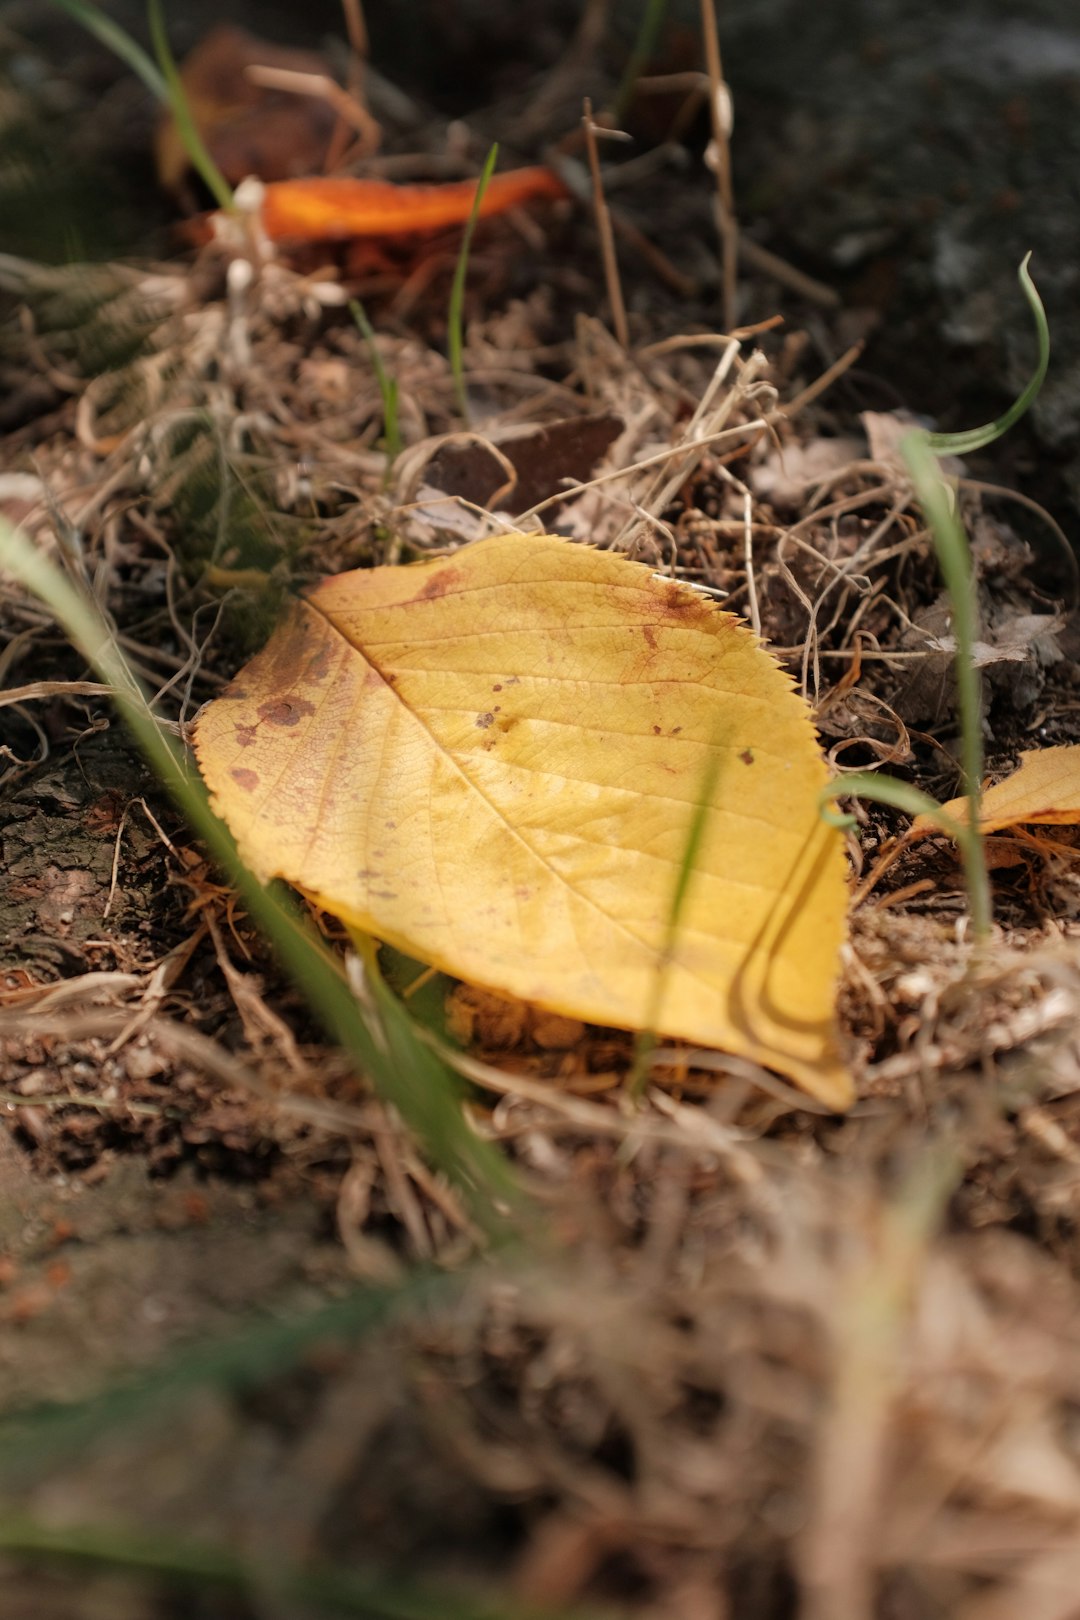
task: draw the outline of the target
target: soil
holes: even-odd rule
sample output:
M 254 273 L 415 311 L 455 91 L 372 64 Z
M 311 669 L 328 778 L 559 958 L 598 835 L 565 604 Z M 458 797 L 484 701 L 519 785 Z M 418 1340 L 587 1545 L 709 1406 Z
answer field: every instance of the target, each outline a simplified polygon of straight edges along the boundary
M 357 1063 L 332 1044 L 125 731 L 91 670 L 17 581 L 1 578 L 0 597 L 0 1610 L 13 1617 L 622 1614 L 637 1620 L 984 1620 L 1073 1614 L 1080 1526 L 1080 1174 L 1080 880 L 1073 827 L 1009 831 L 989 841 L 996 927 L 990 947 L 973 955 L 962 869 L 946 839 L 904 840 L 905 814 L 862 802 L 849 840 L 854 900 L 839 1012 L 861 1100 L 838 1119 L 752 1066 L 694 1058 L 631 1106 L 632 1039 L 436 978 L 425 1012 L 465 1038 L 474 1075 L 467 1115 L 511 1164 L 535 1214 L 494 1240 Z M 603 489 L 565 493 L 563 483 L 680 442 L 717 366 L 719 262 L 700 119 L 687 119 L 681 151 L 606 173 L 612 202 L 666 257 L 618 242 L 634 352 L 623 354 L 603 323 L 599 246 L 589 212 L 552 202 L 482 226 L 470 260 L 466 361 L 472 409 L 499 453 L 463 439 L 445 355 L 447 298 L 460 238 L 273 256 L 241 287 L 221 247 L 192 248 L 152 171 L 153 114 L 138 84 L 80 35 L 13 4 L 2 17 L 12 120 L 54 188 L 24 201 L 1 273 L 0 509 L 105 606 L 124 651 L 177 738 L 265 639 L 287 592 L 343 569 L 440 553 L 482 532 L 484 517 L 554 498 L 552 526 L 671 569 L 749 615 L 807 697 L 832 764 L 882 768 L 943 801 L 959 790 L 949 606 L 900 464 L 892 411 L 919 394 L 955 427 L 1000 407 L 1000 365 L 992 346 L 969 345 L 955 387 L 921 395 L 913 307 L 934 268 L 896 221 L 886 243 L 866 208 L 867 254 L 843 266 L 829 254 L 851 223 L 791 209 L 783 119 L 759 122 L 759 191 L 736 169 L 749 217 L 773 220 L 779 277 L 741 274 L 739 321 L 786 323 L 754 333 L 772 398 L 790 406 L 863 334 L 874 346 L 733 462 L 689 451 L 683 480 L 649 518 Z M 1056 525 L 1072 501 L 1067 388 L 1016 448 L 967 469 L 1029 498 L 961 485 L 987 650 L 984 724 L 988 771 L 1002 777 L 1025 749 L 1080 741 L 1075 562 Z M 427 180 L 476 171 L 491 136 L 515 162 L 539 158 L 576 119 L 581 65 L 610 99 L 612 38 L 577 64 L 552 5 L 525 59 L 493 28 L 472 95 L 424 67 L 428 41 L 370 88 L 388 173 Z M 384 405 L 366 343 L 341 304 L 341 285 L 362 298 L 397 393 L 405 452 L 386 476 Z M 724 41 L 753 95 L 746 14 Z M 655 137 L 655 103 L 630 108 L 639 158 Z M 845 128 L 904 100 L 901 72 Z M 291 6 L 276 38 L 322 48 Z M 752 571 L 735 475 L 753 495 Z M 769 93 L 803 119 L 782 97 L 788 57 L 777 51 Z M 761 403 L 737 392 L 722 408 L 748 420 Z M 94 268 L 65 269 L 71 240 Z

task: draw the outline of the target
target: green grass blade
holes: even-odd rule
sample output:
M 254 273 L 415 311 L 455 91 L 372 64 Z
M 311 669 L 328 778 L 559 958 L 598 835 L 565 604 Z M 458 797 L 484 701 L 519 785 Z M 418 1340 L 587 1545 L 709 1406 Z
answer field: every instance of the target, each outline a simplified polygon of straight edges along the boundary
M 985 447 L 1003 435 L 1026 413 L 1039 393 L 1047 372 L 1050 353 L 1049 329 L 1043 304 L 1028 270 L 1031 254 L 1027 253 L 1019 269 L 1018 278 L 1035 320 L 1038 344 L 1038 358 L 1035 370 L 1025 388 L 1011 407 L 996 420 L 982 427 L 957 433 L 938 433 L 925 436 L 929 449 L 937 455 L 964 455 Z
M 992 921 L 992 904 L 980 819 L 983 762 L 981 680 L 973 658 L 977 630 L 974 581 L 969 547 L 924 432 L 910 433 L 900 444 L 932 534 L 944 582 L 950 598 L 956 647 L 955 666 L 961 734 L 962 787 L 968 798 L 968 819 L 964 824 L 947 814 L 936 802 L 910 784 L 874 773 L 856 773 L 833 780 L 818 798 L 822 814 L 834 825 L 850 827 L 853 819 L 838 816 L 828 807 L 835 798 L 853 795 L 931 818 L 957 841 L 964 867 L 972 932 L 978 942 L 989 937 Z
M 648 0 L 642 13 L 637 35 L 632 48 L 615 98 L 614 117 L 617 123 L 621 123 L 632 101 L 636 85 L 654 55 L 667 10 L 667 0 Z
M 388 482 L 393 464 L 403 449 L 399 418 L 399 393 L 397 380 L 389 376 L 377 349 L 375 332 L 360 301 L 352 298 L 349 302 L 350 312 L 365 341 L 370 361 L 381 395 L 383 411 L 384 441 L 388 460 L 385 478 Z
M 929 434 L 918 430 L 905 436 L 900 447 L 932 536 L 941 572 L 950 601 L 956 646 L 955 673 L 961 734 L 961 769 L 968 810 L 967 824 L 962 826 L 912 786 L 871 773 L 841 778 L 827 787 L 821 797 L 822 813 L 835 824 L 846 825 L 827 809 L 828 801 L 848 794 L 876 800 L 918 814 L 930 815 L 957 840 L 964 864 L 972 931 L 978 942 L 988 938 L 992 923 L 992 901 L 980 820 L 984 759 L 982 725 L 982 683 L 973 655 L 978 633 L 976 590 L 970 547 L 935 457 L 948 454 L 962 455 L 988 446 L 1017 422 L 1036 399 L 1047 373 L 1050 350 L 1049 330 L 1043 305 L 1028 270 L 1030 252 L 1020 264 L 1018 278 L 1035 320 L 1039 353 L 1034 373 L 1020 396 L 1001 417 L 981 428 L 954 434 Z
M 855 828 L 858 823 L 853 816 L 835 811 L 835 801 L 840 798 L 855 797 L 900 809 L 914 817 L 922 815 L 932 819 L 947 833 L 959 842 L 963 841 L 967 830 L 965 825 L 949 814 L 931 797 L 909 783 L 873 772 L 853 772 L 832 780 L 821 791 L 818 802 L 823 818 L 831 825 L 844 830 Z
M 158 101 L 168 105 L 169 91 L 164 78 L 149 56 L 130 35 L 89 0 L 52 0 L 54 4 L 64 11 L 95 37 L 133 70 Z
M 961 757 L 963 788 L 968 797 L 969 817 L 960 846 L 964 863 L 973 932 L 978 940 L 989 936 L 992 919 L 991 896 L 983 842 L 979 824 L 984 763 L 982 723 L 982 682 L 974 657 L 977 628 L 976 589 L 969 545 L 925 433 L 907 434 L 900 447 L 911 474 L 914 488 L 931 530 L 939 565 L 950 599 L 956 648 L 954 663 L 961 731 Z
M 491 1233 L 506 1231 L 506 1220 L 494 1201 L 506 1202 L 511 1175 L 495 1148 L 472 1135 L 454 1103 L 457 1128 L 444 1139 L 426 1133 L 433 1104 L 416 1088 L 404 1084 L 394 1065 L 408 1055 L 402 1042 L 387 1039 L 382 1029 L 372 1029 L 346 983 L 338 963 L 299 914 L 296 904 L 285 893 L 267 887 L 244 865 L 228 827 L 212 812 L 202 781 L 159 726 L 94 601 L 84 596 L 18 532 L 0 519 L 0 563 L 48 606 L 67 634 L 115 695 L 115 700 L 145 756 L 211 854 L 226 871 L 255 922 L 269 938 L 289 974 L 329 1033 L 399 1108 L 407 1124 L 418 1130 L 432 1159 L 451 1176 L 463 1175 L 459 1185 L 476 1220 Z M 423 1083 L 440 1086 L 444 1095 L 456 1096 L 456 1077 L 426 1054 Z M 450 1109 L 443 1109 L 438 1119 L 449 1122 Z M 467 1150 L 461 1133 L 471 1137 Z
M 463 365 L 463 313 L 466 278 L 471 245 L 483 198 L 494 170 L 498 155 L 498 143 L 491 147 L 481 173 L 469 218 L 466 225 L 450 294 L 448 318 L 448 351 L 457 402 L 462 419 L 468 424 L 469 412 Z
M 701 777 L 697 800 L 690 820 L 671 899 L 663 944 L 642 1029 L 635 1040 L 634 1057 L 627 1081 L 627 1088 L 632 1098 L 639 1098 L 646 1083 L 652 1054 L 657 1045 L 659 1024 L 670 966 L 684 908 L 701 850 L 710 811 L 714 803 L 723 757 L 719 736 L 715 737 Z
M 210 154 L 195 123 L 181 78 L 167 38 L 161 0 L 148 0 L 148 18 L 152 42 L 166 88 L 166 96 L 181 139 L 193 166 L 199 174 L 221 209 L 231 211 L 234 206 L 232 191 Z

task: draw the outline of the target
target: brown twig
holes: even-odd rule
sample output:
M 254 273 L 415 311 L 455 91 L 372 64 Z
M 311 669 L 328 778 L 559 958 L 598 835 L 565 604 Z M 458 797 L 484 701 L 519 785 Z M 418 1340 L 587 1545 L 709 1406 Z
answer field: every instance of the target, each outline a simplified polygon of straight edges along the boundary
M 829 388 L 860 356 L 865 345 L 860 341 L 853 345 L 824 372 L 789 402 L 777 409 L 770 417 L 790 419 Z
M 709 100 L 717 184 L 717 211 L 722 250 L 722 306 L 725 326 L 730 330 L 736 325 L 736 299 L 739 235 L 734 205 L 728 124 L 726 114 L 729 98 L 723 74 L 714 0 L 701 0 L 702 31 L 710 89 Z
M 773 278 L 807 300 L 827 309 L 839 308 L 842 301 L 835 289 L 797 269 L 787 261 L 747 236 L 741 234 L 738 239 L 738 257 L 751 267 Z
M 381 129 L 357 95 L 344 89 L 327 75 L 309 73 L 261 65 L 252 65 L 247 68 L 245 77 L 258 86 L 325 100 L 341 121 L 359 135 L 359 155 L 368 156 L 377 150 L 381 140 Z
M 369 46 L 369 38 L 361 0 L 341 0 L 350 47 L 355 56 L 362 60 L 366 60 L 370 53 Z
M 364 126 L 357 124 L 354 116 L 329 93 L 328 98 L 337 115 L 337 122 L 326 154 L 326 169 L 332 173 L 351 156 L 346 132 L 350 127 L 358 129 L 357 155 L 369 158 L 377 151 L 381 142 L 381 127 L 368 110 L 366 97 L 364 93 L 366 69 L 370 52 L 370 42 L 361 0 L 341 0 L 349 48 L 347 72 L 347 92 L 332 86 L 346 102 L 351 101 L 364 121 Z
M 607 204 L 607 211 L 614 234 L 624 240 L 645 259 L 653 273 L 683 299 L 693 298 L 697 291 L 697 282 L 678 268 L 665 253 L 638 228 L 621 209 Z M 581 163 L 565 152 L 549 147 L 543 152 L 544 160 L 561 178 L 572 196 L 584 202 L 589 200 L 590 186 Z
M 625 351 L 629 346 L 629 332 L 615 248 L 611 218 L 604 196 L 596 136 L 597 126 L 594 122 L 592 104 L 589 98 L 584 99 L 583 123 L 590 171 L 592 177 L 594 206 L 608 296 L 616 338 Z

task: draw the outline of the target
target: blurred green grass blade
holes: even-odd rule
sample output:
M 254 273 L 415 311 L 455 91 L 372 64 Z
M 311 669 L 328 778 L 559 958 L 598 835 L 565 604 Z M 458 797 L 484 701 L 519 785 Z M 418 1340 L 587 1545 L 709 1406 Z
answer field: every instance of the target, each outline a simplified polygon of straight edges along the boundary
M 466 278 L 471 245 L 483 198 L 498 158 L 498 144 L 494 143 L 489 151 L 479 179 L 469 218 L 466 225 L 451 289 L 448 317 L 448 351 L 456 398 L 462 419 L 469 424 L 469 411 L 463 365 L 463 315 Z
M 234 207 L 232 191 L 210 154 L 195 123 L 179 72 L 168 41 L 160 0 L 148 0 L 148 21 L 158 66 L 130 35 L 89 0 L 52 0 L 63 10 L 129 66 L 158 100 L 170 109 L 188 156 L 220 208 L 229 211 Z
M 424 1084 L 440 1088 L 438 1104 L 424 1097 L 416 1085 L 406 1086 L 395 1065 L 411 1058 L 412 1048 L 393 1029 L 371 1028 L 344 978 L 340 964 L 301 917 L 294 899 L 279 888 L 266 887 L 243 863 L 229 829 L 211 810 L 203 781 L 160 727 L 95 603 L 83 595 L 20 533 L 0 519 L 0 563 L 46 604 L 72 641 L 115 694 L 115 700 L 145 756 L 215 860 L 224 868 L 255 922 L 274 945 L 283 964 L 325 1028 L 391 1101 L 409 1103 L 434 1162 L 452 1177 L 463 1176 L 459 1184 L 475 1219 L 492 1234 L 506 1230 L 505 1211 L 495 1208 L 494 1199 L 506 1204 L 511 1175 L 497 1149 L 476 1137 L 467 1151 L 460 1133 L 469 1131 L 458 1106 L 456 1077 L 428 1052 L 423 1068 Z
M 225 1547 L 159 1534 L 138 1534 L 109 1525 L 56 1527 L 24 1516 L 0 1516 L 0 1551 L 41 1562 L 58 1562 L 188 1586 L 215 1587 L 242 1595 L 251 1591 L 328 1615 L 360 1616 L 367 1620 L 555 1620 L 554 1612 L 507 1600 L 438 1591 L 409 1581 L 384 1579 L 335 1566 L 294 1567 L 246 1561 Z M 574 1620 L 566 1610 L 559 1610 L 564 1620 Z
M 55 1457 L 75 1454 L 102 1436 L 137 1421 L 203 1387 L 248 1389 L 292 1368 L 310 1347 L 330 1341 L 352 1341 L 379 1328 L 396 1313 L 426 1305 L 458 1289 L 461 1278 L 417 1270 L 396 1287 L 365 1287 L 298 1316 L 287 1318 L 260 1317 L 232 1334 L 180 1349 L 155 1364 L 146 1373 L 114 1383 L 100 1393 L 75 1403 L 46 1403 L 9 1414 L 0 1421 L 0 1480 L 7 1481 L 33 1475 Z
M 615 97 L 614 108 L 614 119 L 620 124 L 627 112 L 632 101 L 637 83 L 654 56 L 667 10 L 667 0 L 646 0 L 636 37 Z
M 485 1190 L 509 1208 L 522 1203 L 521 1192 L 503 1159 L 470 1129 L 462 1113 L 459 1082 L 442 1060 L 419 1035 L 409 1012 L 386 983 L 378 962 L 376 946 L 372 938 L 350 928 L 350 933 L 364 972 L 364 988 L 372 1002 L 370 1021 L 385 1039 L 387 1060 L 383 1066 L 384 1082 L 379 1089 L 458 1187 Z
M 196 125 L 179 72 L 169 44 L 160 0 L 148 0 L 148 18 L 152 42 L 166 89 L 166 97 L 180 137 L 192 163 L 221 209 L 231 211 L 234 206 L 232 191 L 210 154 Z
M 157 100 L 167 105 L 170 98 L 165 79 L 149 56 L 127 32 L 89 0 L 51 0 L 69 15 L 132 69 Z
M 1028 410 L 1041 390 L 1048 368 L 1050 352 L 1049 328 L 1042 302 L 1028 269 L 1030 251 L 1019 266 L 1018 278 L 1034 318 L 1038 344 L 1038 357 L 1036 367 L 1027 385 L 1012 406 L 996 420 L 982 427 L 958 433 L 939 433 L 924 435 L 929 449 L 938 455 L 964 455 L 988 446 L 1010 429 Z

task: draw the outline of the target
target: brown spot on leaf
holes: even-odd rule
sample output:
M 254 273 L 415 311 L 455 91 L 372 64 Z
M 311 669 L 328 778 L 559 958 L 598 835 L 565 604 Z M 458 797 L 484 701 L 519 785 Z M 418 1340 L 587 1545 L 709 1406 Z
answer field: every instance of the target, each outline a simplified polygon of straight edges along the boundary
M 476 727 L 480 729 L 488 729 L 494 722 L 495 716 L 493 712 L 488 711 L 478 715 L 475 722 Z
M 655 723 L 652 728 L 654 735 L 661 735 L 661 726 Z
M 657 646 L 656 636 L 653 627 L 646 624 L 643 628 L 643 633 L 645 641 L 651 649 L 655 650 Z
M 501 683 L 495 683 L 491 689 L 493 693 L 500 692 L 503 688 Z
M 673 583 L 665 588 L 663 594 L 663 606 L 670 619 L 679 620 L 700 616 L 705 604 L 691 591 Z
M 434 571 L 413 599 L 415 601 L 437 599 L 448 593 L 461 577 L 461 569 L 452 567 L 443 567 Z
M 253 725 L 238 722 L 235 728 L 235 736 L 238 746 L 244 748 L 255 745 L 257 739 L 257 728 Z
M 307 665 L 305 673 L 306 677 L 316 682 L 322 680 L 329 673 L 331 661 L 330 649 L 325 646 L 312 656 Z
M 261 718 L 269 724 L 290 727 L 297 725 L 301 720 L 315 712 L 314 705 L 308 700 L 294 696 L 265 701 L 259 708 L 258 712 Z
M 239 767 L 231 769 L 230 774 L 232 778 L 244 792 L 253 792 L 260 784 L 260 777 L 254 770 Z
M 755 761 L 753 751 L 748 747 L 740 752 L 739 757 L 742 762 L 747 765 L 752 765 Z

